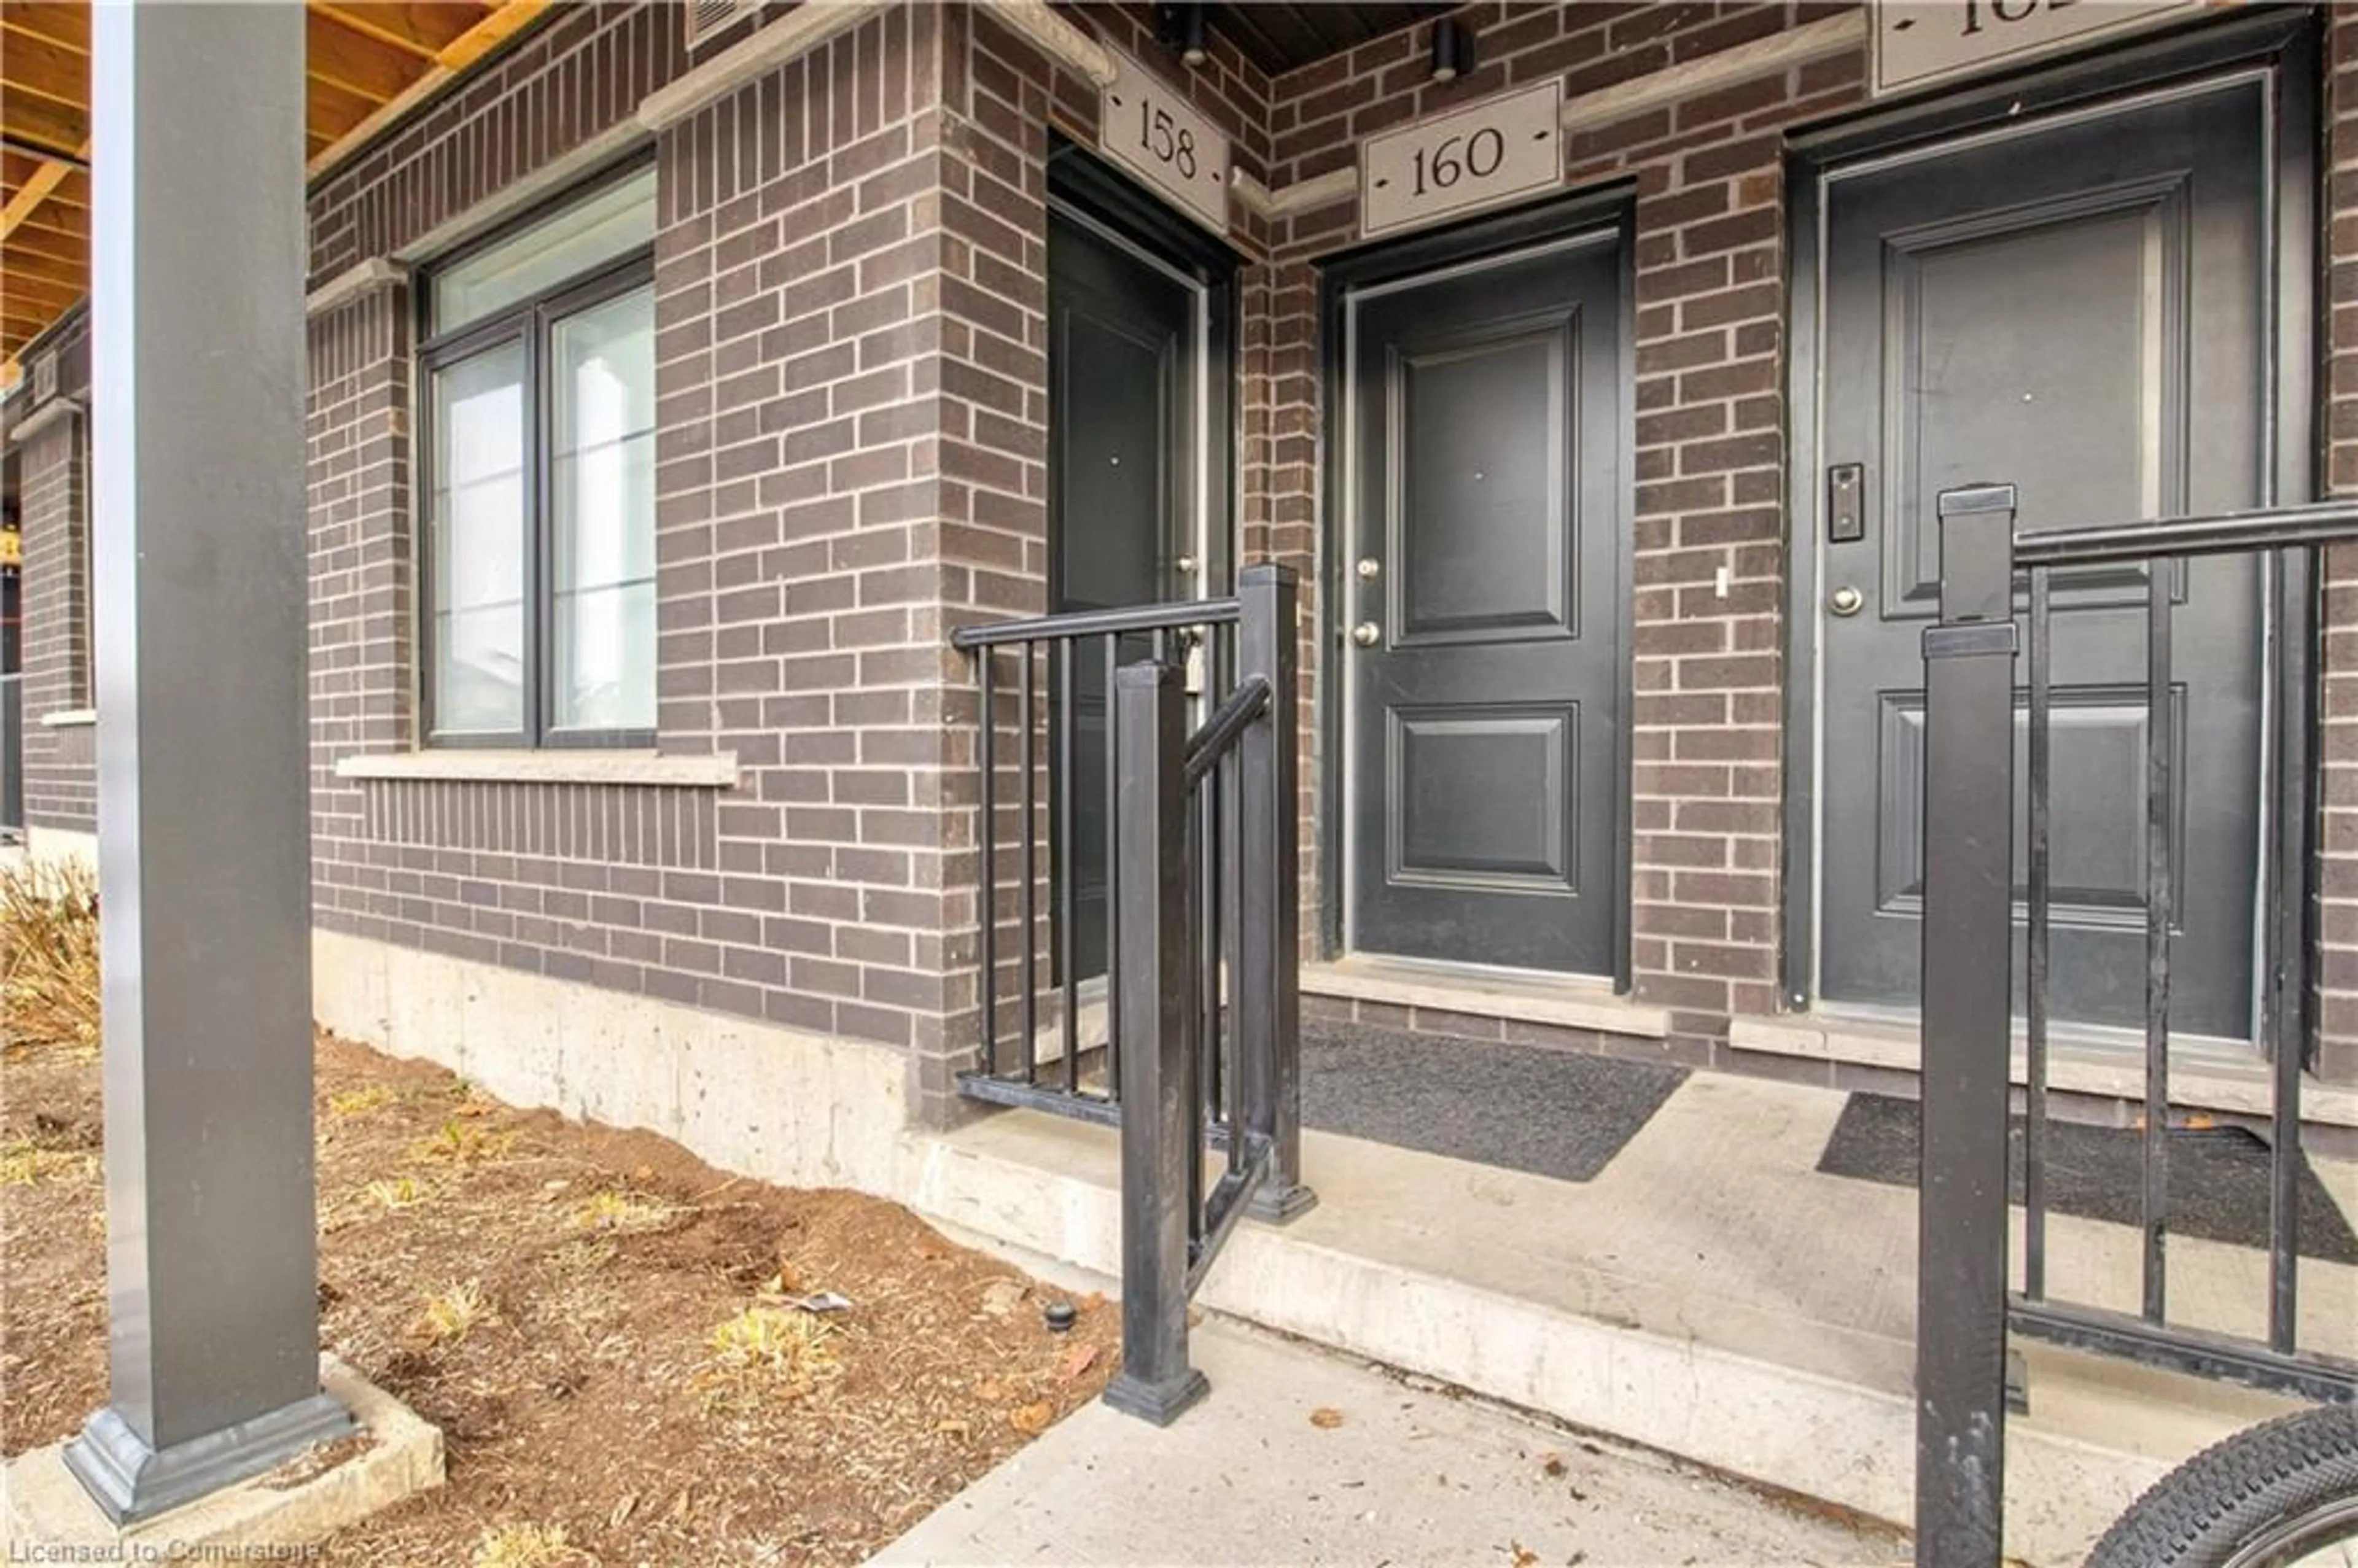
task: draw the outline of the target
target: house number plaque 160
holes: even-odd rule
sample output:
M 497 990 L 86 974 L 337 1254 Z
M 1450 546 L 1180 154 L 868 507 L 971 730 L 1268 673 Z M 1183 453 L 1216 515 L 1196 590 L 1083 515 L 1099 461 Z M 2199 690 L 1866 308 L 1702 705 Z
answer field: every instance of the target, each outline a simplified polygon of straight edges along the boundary
M 1552 189 L 1562 184 L 1561 84 L 1549 81 L 1532 89 L 1498 96 L 1428 120 L 1368 138 L 1361 146 L 1361 230 L 1369 236 L 1398 231 Z

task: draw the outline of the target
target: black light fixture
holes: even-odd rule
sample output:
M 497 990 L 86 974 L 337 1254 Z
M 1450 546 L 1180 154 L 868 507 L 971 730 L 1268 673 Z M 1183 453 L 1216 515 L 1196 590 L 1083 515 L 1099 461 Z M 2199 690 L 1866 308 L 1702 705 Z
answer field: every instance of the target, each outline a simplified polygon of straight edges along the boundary
M 1476 64 L 1475 32 L 1455 16 L 1443 17 L 1434 23 L 1433 35 L 1431 62 L 1431 80 L 1436 82 L 1448 82 L 1470 73 Z
M 1208 58 L 1205 5 L 1199 3 L 1163 4 L 1157 7 L 1157 38 L 1160 43 L 1179 52 L 1184 62 L 1191 68 L 1202 66 Z

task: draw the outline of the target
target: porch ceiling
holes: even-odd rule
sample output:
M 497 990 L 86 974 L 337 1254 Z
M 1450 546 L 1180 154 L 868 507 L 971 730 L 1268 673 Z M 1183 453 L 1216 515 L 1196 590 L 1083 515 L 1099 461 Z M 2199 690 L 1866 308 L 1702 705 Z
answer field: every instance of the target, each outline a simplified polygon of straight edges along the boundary
M 1330 2 L 1287 3 L 1283 0 L 1246 0 L 1210 5 L 1207 19 L 1212 29 L 1229 37 L 1255 64 L 1272 75 L 1305 65 L 1456 7 L 1456 0 L 1441 3 L 1335 4 Z
M 88 287 L 91 0 L 0 0 L 0 388 L 18 378 L 17 352 L 81 298 Z M 318 174 L 422 97 L 471 66 L 543 12 L 550 0 L 309 0 L 308 6 L 308 171 Z

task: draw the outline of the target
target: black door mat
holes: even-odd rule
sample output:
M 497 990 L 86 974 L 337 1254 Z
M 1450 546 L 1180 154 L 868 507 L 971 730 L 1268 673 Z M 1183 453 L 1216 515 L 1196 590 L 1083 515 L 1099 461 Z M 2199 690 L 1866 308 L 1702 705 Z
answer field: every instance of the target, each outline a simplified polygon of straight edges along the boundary
M 2173 1130 L 2169 1142 L 2168 1229 L 2175 1234 L 2260 1249 L 2267 1245 L 2270 1203 L 2270 1153 L 2266 1142 L 2241 1129 Z M 2142 1224 L 2143 1133 L 2050 1119 L 2046 1147 L 2050 1212 L 2133 1227 Z M 1850 1096 L 1816 1169 L 1823 1173 L 1913 1188 L 1919 1173 L 1919 1108 L 1914 1100 L 1862 1093 Z M 2358 1236 L 2305 1158 L 2299 1170 L 2298 1242 L 2299 1255 L 2324 1261 L 2358 1265 Z M 2009 1121 L 2009 1180 L 2012 1203 L 2024 1203 L 2023 1157 L 2026 1119 L 2015 1115 Z
M 1303 1020 L 1302 1047 L 1303 1120 L 1308 1127 L 1453 1158 L 1574 1182 L 1593 1180 L 1641 1129 L 1687 1076 L 1685 1069 L 1513 1044 L 1410 1033 L 1330 1020 Z

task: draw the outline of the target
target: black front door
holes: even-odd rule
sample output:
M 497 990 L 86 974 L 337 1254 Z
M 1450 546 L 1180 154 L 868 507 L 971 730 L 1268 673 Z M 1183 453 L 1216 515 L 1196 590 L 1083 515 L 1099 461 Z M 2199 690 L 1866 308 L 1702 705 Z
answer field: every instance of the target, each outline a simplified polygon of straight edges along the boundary
M 1827 185 L 1823 453 L 1827 465 L 1862 464 L 1865 513 L 1854 541 L 1823 531 L 1818 599 L 1822 712 L 1823 994 L 1834 1001 L 1915 1005 L 1920 942 L 1921 821 L 1921 630 L 1937 612 L 1938 492 L 1977 481 L 2017 484 L 2024 530 L 2223 510 L 2258 503 L 2266 465 L 2266 88 L 2250 81 L 1831 178 Z M 2143 1019 L 2146 570 L 2134 567 L 2057 573 L 2053 582 L 2052 1002 L 2058 1019 L 2125 1025 Z M 2260 829 L 2261 589 L 2251 562 L 2220 558 L 2169 569 L 2178 744 L 2173 1022 L 2194 1034 L 2248 1037 Z M 2028 731 L 2017 693 L 2017 788 Z
M 1049 483 L 1052 610 L 1056 613 L 1143 605 L 1195 596 L 1192 573 L 1182 567 L 1195 522 L 1195 386 L 1199 294 L 1126 244 L 1076 216 L 1052 211 L 1049 242 Z M 1072 878 L 1075 967 L 1082 977 L 1102 974 L 1106 964 L 1108 714 L 1102 644 L 1080 643 L 1071 674 L 1075 734 L 1069 773 L 1052 733 L 1050 800 L 1059 803 L 1058 822 L 1050 833 L 1056 878 Z M 1061 670 L 1048 671 L 1052 702 L 1063 700 Z M 1124 662 L 1152 651 L 1143 643 L 1121 651 Z M 1069 819 L 1061 810 L 1069 784 Z
M 1616 970 L 1619 552 L 1627 476 L 1621 468 L 1621 254 L 1611 235 L 1369 293 L 1353 302 L 1342 658 L 1348 662 L 1352 945 L 1372 953 L 1602 975 Z

